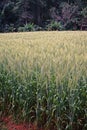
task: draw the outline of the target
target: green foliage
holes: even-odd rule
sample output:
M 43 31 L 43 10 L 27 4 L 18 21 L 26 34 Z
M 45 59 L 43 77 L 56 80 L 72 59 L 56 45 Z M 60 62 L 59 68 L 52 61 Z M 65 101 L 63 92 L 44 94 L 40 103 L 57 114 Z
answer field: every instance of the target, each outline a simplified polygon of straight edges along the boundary
M 4 115 L 12 115 L 16 120 L 32 122 L 32 123 L 36 122 L 39 127 L 44 127 L 50 130 L 86 130 L 87 128 L 87 120 L 86 122 L 87 116 L 87 75 L 86 70 L 87 62 L 86 58 L 87 42 L 86 32 L 82 32 L 69 32 L 68 33 L 64 32 L 53 32 L 23 33 L 7 34 L 1 35 L 0 40 L 0 98 L 0 117 Z M 84 56 L 83 54 L 84 51 Z
M 25 24 L 24 27 L 19 27 L 18 30 L 19 32 L 23 32 L 34 31 L 35 29 L 34 24 L 32 23 L 27 23 L 29 24 Z
M 64 0 L 60 1 L 52 0 L 49 1 L 45 0 L 31 0 L 33 1 L 27 0 L 19 0 L 13 1 L 15 0 L 11 0 L 9 1 L 1 1 L 0 4 L 0 32 L 7 32 L 11 31 L 12 32 L 16 30 L 21 31 L 34 31 L 34 30 L 31 24 L 29 26 L 25 24 L 28 23 L 33 23 L 38 27 L 35 27 L 35 29 L 36 31 L 41 30 L 45 30 L 46 28 L 44 25 L 44 24 L 47 20 L 58 21 L 58 23 L 62 23 L 62 25 L 58 25 L 55 23 L 51 23 L 53 24 L 52 26 L 54 27 L 50 27 L 48 28 L 52 28 L 52 30 L 64 30 L 62 29 L 69 30 L 73 30 L 72 20 L 73 22 L 75 19 L 79 19 L 81 24 L 82 19 L 86 18 L 87 16 L 87 8 L 86 4 L 87 4 L 86 0 L 75 0 L 77 1 L 71 0 Z M 7 25 L 11 26 L 9 25 L 13 24 L 15 25 L 15 29 L 12 29 L 12 27 L 6 27 Z M 81 27 L 78 22 L 76 24 L 76 29 L 80 29 Z M 68 28 L 66 24 L 67 22 L 71 27 Z M 24 25 L 24 27 L 21 27 L 21 25 Z M 49 24 L 48 26 L 50 26 Z M 79 25 L 80 27 L 78 27 Z M 8 28 L 10 29 L 7 29 Z
M 15 32 L 16 31 L 16 27 L 15 29 L 14 24 L 9 24 L 11 25 L 6 24 L 4 28 L 4 32 Z
M 82 79 L 78 81 L 78 86 L 74 89 L 70 90 L 69 88 L 68 90 L 68 81 L 65 82 L 65 81 L 62 82 L 62 86 L 56 86 L 55 80 L 55 77 L 52 77 L 52 78 L 48 87 L 49 88 L 45 88 L 44 84 L 40 83 L 42 82 L 37 82 L 36 76 L 34 74 L 31 80 L 27 77 L 28 79 L 25 83 L 20 80 L 20 78 L 10 72 L 2 71 L 2 72 L 0 75 L 0 101 L 1 105 L 0 106 L 0 110 L 2 111 L 2 115 L 5 112 L 9 112 L 5 114 L 9 114 L 12 113 L 16 119 L 31 121 L 33 122 L 33 121 L 37 120 L 38 124 L 38 126 L 42 126 L 45 125 L 45 127 L 51 128 L 55 129 L 59 127 L 62 130 L 65 128 L 66 130 L 70 129 L 74 130 L 74 126 L 76 129 L 76 125 L 79 129 L 82 128 L 85 130 L 86 130 L 86 119 L 87 99 L 87 83 L 86 79 Z M 56 91 L 56 87 L 57 87 L 58 91 Z
M 81 13 L 84 18 L 87 18 L 87 7 L 83 9 Z
M 37 25 L 34 26 L 35 31 L 40 31 L 45 30 L 43 28 Z
M 24 27 L 20 27 L 18 28 L 18 32 L 23 32 L 36 31 L 42 31 L 43 29 L 43 28 L 37 25 L 35 25 L 32 23 L 27 23 L 29 24 L 25 24 Z
M 47 25 L 47 30 L 51 30 L 49 31 L 54 30 L 52 31 L 57 30 L 61 30 L 59 31 L 64 30 L 64 28 L 62 24 L 60 23 L 62 22 L 52 21 L 51 22 L 51 23 Z

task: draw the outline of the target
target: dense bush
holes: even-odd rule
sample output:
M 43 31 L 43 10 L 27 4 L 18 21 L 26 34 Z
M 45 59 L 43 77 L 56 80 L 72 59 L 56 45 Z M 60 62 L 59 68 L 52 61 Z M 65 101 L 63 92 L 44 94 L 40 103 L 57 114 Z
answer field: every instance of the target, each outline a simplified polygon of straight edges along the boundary
M 84 9 L 81 11 L 82 16 L 85 18 L 87 18 L 87 7 L 86 8 L 82 8 Z
M 79 30 L 81 29 L 82 21 L 84 21 L 84 18 L 86 18 L 86 23 L 85 23 L 87 26 L 87 4 L 86 0 L 82 1 L 84 0 L 77 1 L 79 0 L 73 1 L 75 0 L 68 0 L 70 1 L 65 0 L 59 1 L 61 0 L 49 0 L 51 1 L 43 0 L 38 0 L 36 3 L 36 0 L 29 1 L 27 0 L 21 0 L 13 1 L 15 0 L 12 0 L 8 1 L 0 1 L 0 32 L 18 31 L 22 30 L 23 31 L 32 31 L 37 30 L 35 31 L 42 30 L 46 30 L 46 26 L 44 26 L 44 24 L 47 20 L 51 20 L 53 24 L 57 24 L 52 21 L 56 21 L 58 23 L 62 23 L 62 25 L 52 25 L 53 26 L 57 26 L 52 28 L 54 30 L 56 30 L 58 27 L 58 30 L 62 30 L 60 26 L 62 26 L 65 30 Z M 32 24 L 26 25 L 26 23 L 32 23 L 38 27 L 33 28 L 32 26 L 33 26 Z M 11 28 L 13 27 L 7 27 L 13 24 L 14 26 L 15 24 L 15 29 Z M 80 24 L 78 23 L 76 19 L 79 19 Z M 48 26 L 50 26 L 49 24 Z M 74 25 L 74 29 L 73 28 Z M 24 27 L 21 27 L 22 26 Z M 51 27 L 50 28 L 51 30 Z
M 64 29 L 63 25 L 59 22 L 55 21 L 51 21 L 51 23 L 46 26 L 47 30 L 51 30 L 49 31 L 54 30 L 60 30 L 58 31 L 64 30 Z
M 18 30 L 19 32 L 23 32 L 34 31 L 35 29 L 35 28 L 33 23 L 27 23 L 29 24 L 25 24 L 23 27 L 19 27 Z
M 4 28 L 4 32 L 15 32 L 16 31 L 16 27 L 15 29 L 14 24 L 9 24 L 11 25 L 6 24 Z

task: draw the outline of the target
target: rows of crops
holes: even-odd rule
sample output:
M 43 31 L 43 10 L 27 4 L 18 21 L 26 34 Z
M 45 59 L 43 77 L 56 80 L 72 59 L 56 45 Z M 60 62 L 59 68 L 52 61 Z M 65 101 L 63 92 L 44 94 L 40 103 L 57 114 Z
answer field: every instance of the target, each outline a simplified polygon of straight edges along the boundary
M 32 122 L 38 125 L 38 128 L 41 127 L 45 129 L 52 130 L 87 130 L 87 33 L 85 32 L 36 32 L 28 33 L 0 34 L 0 116 L 7 115 L 12 115 L 17 120 L 23 121 Z

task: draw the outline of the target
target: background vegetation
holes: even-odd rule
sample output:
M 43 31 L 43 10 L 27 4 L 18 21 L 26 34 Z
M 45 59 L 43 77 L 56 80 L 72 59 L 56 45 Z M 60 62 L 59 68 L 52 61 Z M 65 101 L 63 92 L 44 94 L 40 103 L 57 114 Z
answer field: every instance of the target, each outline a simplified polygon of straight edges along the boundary
M 87 30 L 87 0 L 1 0 L 0 3 L 0 32 L 6 32 L 23 31 L 48 30 Z
M 44 128 L 47 130 L 87 130 L 87 32 L 66 32 L 43 32 L 23 33 L 1 34 L 0 37 L 0 120 L 2 116 L 12 115 L 16 121 L 25 121 L 32 122 L 37 124 L 38 128 Z

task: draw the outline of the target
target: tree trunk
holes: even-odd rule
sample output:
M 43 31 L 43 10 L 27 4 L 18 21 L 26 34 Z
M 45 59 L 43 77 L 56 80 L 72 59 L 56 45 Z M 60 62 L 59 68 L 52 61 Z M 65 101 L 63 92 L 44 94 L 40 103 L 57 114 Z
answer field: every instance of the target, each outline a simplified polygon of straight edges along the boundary
M 37 1 L 37 2 L 35 6 L 36 6 L 35 11 L 34 9 L 35 13 L 35 20 L 37 25 L 41 25 L 41 15 L 40 17 L 41 13 L 41 8 L 39 4 L 38 0 Z

